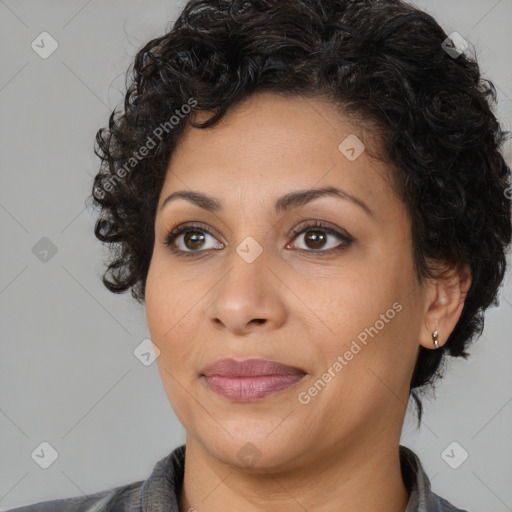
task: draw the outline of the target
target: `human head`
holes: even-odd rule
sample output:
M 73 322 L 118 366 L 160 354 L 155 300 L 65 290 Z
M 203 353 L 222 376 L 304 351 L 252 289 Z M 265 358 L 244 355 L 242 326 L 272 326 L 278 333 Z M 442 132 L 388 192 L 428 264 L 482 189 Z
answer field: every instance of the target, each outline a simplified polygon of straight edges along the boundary
M 504 136 L 490 105 L 496 98 L 493 85 L 481 77 L 477 63 L 466 54 L 454 58 L 441 47 L 447 35 L 430 16 L 398 0 L 372 1 L 285 1 L 230 2 L 190 1 L 170 32 L 147 43 L 136 56 L 132 83 L 127 92 L 124 113 L 111 116 L 108 129 L 98 131 L 97 140 L 102 167 L 94 181 L 93 198 L 103 212 L 94 232 L 101 241 L 114 244 L 114 257 L 103 279 L 106 287 L 117 294 L 131 289 L 135 299 L 144 302 L 147 276 L 155 243 L 154 226 L 157 206 L 170 159 L 187 127 L 185 110 L 215 112 L 203 126 L 212 128 L 228 112 L 259 91 L 275 92 L 289 96 L 316 97 L 328 100 L 371 136 L 367 149 L 393 169 L 390 178 L 410 215 L 414 268 L 420 280 L 440 277 L 440 272 L 470 270 L 471 282 L 460 317 L 440 351 L 420 347 L 410 387 L 421 413 L 421 405 L 415 391 L 434 380 L 446 354 L 456 357 L 468 357 L 467 347 L 483 331 L 483 311 L 495 303 L 505 270 L 505 251 L 510 241 L 510 196 L 505 192 L 511 183 L 500 150 Z M 104 180 L 115 176 L 112 187 L 104 187 Z

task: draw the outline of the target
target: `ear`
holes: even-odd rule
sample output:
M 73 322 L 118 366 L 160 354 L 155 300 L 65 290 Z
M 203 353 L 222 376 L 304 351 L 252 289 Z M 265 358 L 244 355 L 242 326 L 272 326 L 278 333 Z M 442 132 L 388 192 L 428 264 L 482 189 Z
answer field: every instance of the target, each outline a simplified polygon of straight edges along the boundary
M 471 284 L 472 279 L 470 270 L 468 264 L 462 268 L 445 270 L 442 276 L 438 279 L 428 280 L 427 289 L 427 300 L 425 306 L 424 320 L 419 335 L 419 341 L 420 345 L 428 349 L 435 349 L 433 333 L 438 330 L 437 338 L 439 347 L 443 346 L 454 329 L 460 317 L 464 304 L 466 296 Z

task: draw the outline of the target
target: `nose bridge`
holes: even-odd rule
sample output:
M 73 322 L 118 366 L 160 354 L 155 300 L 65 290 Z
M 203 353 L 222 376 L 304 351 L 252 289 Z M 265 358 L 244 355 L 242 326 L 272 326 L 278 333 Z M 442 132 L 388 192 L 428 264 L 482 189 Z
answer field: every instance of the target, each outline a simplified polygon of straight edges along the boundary
M 262 321 L 267 320 L 277 311 L 276 297 L 272 285 L 272 274 L 267 267 L 268 259 L 263 244 L 262 236 L 241 235 L 245 237 L 230 249 L 226 260 L 227 264 L 226 273 L 216 288 L 209 309 L 209 320 L 218 326 L 219 322 L 230 330 L 241 332 L 254 320 Z
M 248 266 L 247 271 L 254 270 L 251 266 L 255 264 L 259 268 L 262 260 L 266 260 L 266 256 L 265 251 L 268 251 L 268 246 L 266 241 L 271 227 L 268 223 L 271 219 L 267 218 L 267 202 L 259 197 L 254 195 L 250 198 L 246 198 L 246 196 L 239 187 L 237 194 L 236 208 L 230 211 L 235 222 L 230 233 L 233 252 L 230 256 L 230 264 L 239 266 L 243 269 Z
M 265 250 L 266 245 L 260 235 L 257 240 L 255 236 L 247 235 L 231 249 L 228 259 L 230 270 L 226 276 L 225 280 L 232 283 L 235 287 L 239 287 L 241 295 L 250 290 L 252 291 L 251 295 L 254 299 L 260 285 L 266 284 L 265 272 L 269 271 L 265 268 L 267 264 L 268 248 Z M 239 290 L 235 289 L 235 294 Z

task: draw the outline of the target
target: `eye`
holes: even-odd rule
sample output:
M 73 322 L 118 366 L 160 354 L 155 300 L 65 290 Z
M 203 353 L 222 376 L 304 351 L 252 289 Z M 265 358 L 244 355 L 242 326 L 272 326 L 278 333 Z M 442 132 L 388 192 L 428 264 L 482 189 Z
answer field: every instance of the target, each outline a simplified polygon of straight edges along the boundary
M 351 236 L 329 226 L 325 223 L 321 221 L 308 221 L 309 223 L 303 223 L 296 228 L 293 232 L 294 240 L 301 235 L 305 235 L 303 239 L 306 248 L 299 248 L 300 251 L 311 252 L 317 252 L 330 253 L 339 251 L 351 245 L 354 240 Z M 329 238 L 335 238 L 342 243 L 334 244 L 327 243 Z M 324 249 L 330 245 L 329 250 Z
M 188 224 L 177 227 L 170 231 L 166 237 L 164 244 L 169 247 L 171 251 L 177 254 L 187 256 L 193 255 L 193 253 L 201 252 L 216 247 L 204 247 L 206 237 L 214 237 L 213 232 L 209 227 L 200 227 Z M 219 246 L 215 249 L 222 249 L 225 245 L 219 242 Z M 175 246 L 181 243 L 182 244 L 181 248 Z
M 342 250 L 351 245 L 354 240 L 351 236 L 328 225 L 321 221 L 308 221 L 298 226 L 292 233 L 294 240 L 301 235 L 308 235 L 304 237 L 305 244 L 305 248 L 298 248 L 299 251 L 306 252 L 328 253 L 328 254 Z M 207 226 L 198 226 L 190 224 L 185 224 L 174 228 L 167 235 L 163 244 L 168 246 L 172 252 L 180 256 L 193 256 L 209 250 L 218 250 L 225 247 L 224 243 L 213 244 L 209 248 L 205 242 L 208 237 L 215 239 L 213 231 Z M 334 238 L 338 240 L 338 244 L 329 244 L 325 242 L 330 238 Z M 295 244 L 287 244 L 287 248 Z

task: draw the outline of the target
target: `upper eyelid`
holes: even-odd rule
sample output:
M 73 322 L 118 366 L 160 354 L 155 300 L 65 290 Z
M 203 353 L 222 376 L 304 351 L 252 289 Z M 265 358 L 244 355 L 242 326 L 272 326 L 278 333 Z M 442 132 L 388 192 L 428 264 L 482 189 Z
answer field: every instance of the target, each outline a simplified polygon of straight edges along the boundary
M 342 228 L 338 227 L 330 221 L 326 221 L 322 219 L 307 219 L 298 223 L 296 227 L 291 230 L 290 234 L 299 233 L 304 229 L 313 228 L 323 229 L 327 230 L 330 229 L 337 232 L 341 231 L 340 235 L 346 233 L 346 237 L 351 236 Z M 169 229 L 165 232 L 167 236 L 173 234 L 180 235 L 186 230 L 191 230 L 195 229 L 200 230 L 204 230 L 207 234 L 214 235 L 210 232 L 217 230 L 208 226 L 200 221 L 191 221 L 180 223 Z

